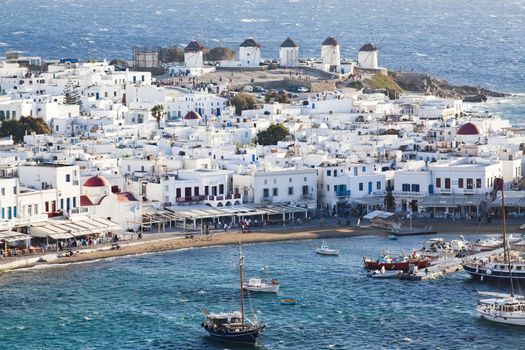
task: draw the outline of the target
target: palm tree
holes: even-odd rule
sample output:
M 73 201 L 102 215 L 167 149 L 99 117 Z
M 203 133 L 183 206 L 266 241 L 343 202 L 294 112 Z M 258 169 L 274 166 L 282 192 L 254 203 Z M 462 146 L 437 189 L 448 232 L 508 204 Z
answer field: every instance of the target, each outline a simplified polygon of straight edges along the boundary
M 163 105 L 162 105 L 158 104 L 160 105 L 155 105 L 151 110 L 152 115 L 155 119 L 157 122 L 158 129 L 160 129 L 160 121 L 163 119 L 164 115 L 164 109 Z

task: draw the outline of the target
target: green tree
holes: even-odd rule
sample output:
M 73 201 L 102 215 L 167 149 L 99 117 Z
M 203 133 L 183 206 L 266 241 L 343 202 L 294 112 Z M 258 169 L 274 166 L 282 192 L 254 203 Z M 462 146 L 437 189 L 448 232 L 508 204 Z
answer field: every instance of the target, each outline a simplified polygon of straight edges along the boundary
M 260 131 L 257 135 L 257 140 L 258 144 L 263 145 L 276 145 L 280 141 L 284 140 L 289 134 L 288 129 L 281 123 L 277 124 L 271 124 L 267 129 Z
M 19 143 L 23 142 L 24 135 L 28 133 L 35 132 L 38 134 L 50 134 L 51 131 L 48 125 L 44 120 L 40 118 L 26 117 L 22 117 L 18 120 L 11 119 L 2 122 L 0 126 L 0 136 L 5 137 L 12 136 L 15 143 Z
M 388 189 L 384 198 L 384 204 L 387 211 L 393 211 L 395 208 L 395 199 L 393 195 L 392 190 Z
M 80 85 L 76 82 L 69 78 L 64 88 L 64 97 L 65 95 L 64 103 L 68 105 L 81 105 L 80 92 L 79 93 L 80 87 Z
M 152 115 L 155 119 L 157 122 L 157 128 L 160 129 L 160 123 L 164 116 L 164 106 L 159 104 L 160 105 L 155 105 L 151 110 Z
M 286 92 L 282 92 L 270 91 L 266 93 L 265 98 L 265 103 L 269 103 L 271 99 L 272 99 L 277 102 L 282 103 L 290 103 L 290 95 Z
M 209 61 L 213 61 L 232 60 L 235 58 L 236 54 L 237 53 L 229 48 L 223 47 L 216 47 L 209 50 L 205 50 L 204 55 L 204 60 Z
M 184 51 L 183 49 L 179 47 L 174 46 L 165 50 L 165 54 L 163 56 L 166 61 L 171 63 L 172 62 L 183 62 L 184 60 Z
M 229 99 L 229 103 L 230 105 L 235 107 L 235 111 L 236 115 L 241 115 L 242 111 L 245 110 L 254 109 L 256 104 L 256 100 L 254 96 L 248 93 L 238 93 L 238 94 L 234 96 Z

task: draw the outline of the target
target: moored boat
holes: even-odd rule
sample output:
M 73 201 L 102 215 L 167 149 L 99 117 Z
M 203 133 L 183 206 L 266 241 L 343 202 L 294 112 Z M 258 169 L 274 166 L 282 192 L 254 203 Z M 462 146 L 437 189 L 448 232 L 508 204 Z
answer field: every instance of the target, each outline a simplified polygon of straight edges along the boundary
M 281 299 L 280 302 L 281 305 L 295 305 L 297 304 L 297 300 L 295 299 L 288 298 L 284 299 Z
M 397 240 L 397 236 L 393 234 L 389 234 L 388 238 L 391 240 Z
M 339 250 L 329 248 L 326 242 L 324 240 L 321 247 L 316 249 L 316 253 L 321 255 L 332 256 L 338 256 L 339 254 Z
M 385 268 L 381 268 L 383 269 L 370 271 L 367 274 L 368 277 L 375 278 L 384 279 L 397 278 L 404 271 L 400 270 L 386 270 Z
M 241 311 L 237 311 L 226 313 L 209 313 L 207 309 L 203 309 L 206 317 L 205 321 L 200 325 L 207 331 L 209 335 L 217 339 L 229 342 L 251 344 L 255 344 L 258 338 L 262 333 L 266 326 L 265 322 L 258 324 L 256 317 L 252 321 L 245 317 L 244 308 L 243 270 L 244 262 L 244 258 L 240 247 L 239 271 L 240 277 L 240 297 Z
M 268 268 L 267 266 L 263 268 L 265 279 L 259 278 L 250 278 L 247 283 L 243 283 L 243 288 L 251 292 L 273 293 L 277 293 L 279 289 L 279 282 L 275 279 L 269 280 L 268 275 Z
M 478 302 L 477 311 L 481 317 L 494 322 L 521 326 L 525 326 L 525 297 L 514 293 L 514 273 L 511 258 L 510 245 L 508 239 L 506 225 L 505 204 L 504 190 L 502 177 L 495 180 L 495 191 L 501 190 L 501 206 L 503 229 L 503 258 L 499 268 L 507 268 L 508 276 L 508 282 L 510 286 L 510 294 L 483 292 L 479 294 L 492 296 L 488 299 L 482 299 Z
M 277 293 L 279 289 L 279 283 L 276 279 L 269 281 L 271 282 L 266 282 L 259 278 L 250 278 L 247 283 L 243 283 L 243 289 L 253 292 L 254 292 Z
M 430 266 L 430 261 L 426 258 L 420 256 L 414 253 L 410 257 L 408 256 L 392 257 L 388 255 L 383 255 L 376 259 L 371 259 L 367 257 L 363 257 L 364 268 L 374 270 L 380 270 L 384 268 L 386 270 L 401 270 L 405 272 L 409 270 L 410 265 L 414 265 L 419 269 L 423 269 Z

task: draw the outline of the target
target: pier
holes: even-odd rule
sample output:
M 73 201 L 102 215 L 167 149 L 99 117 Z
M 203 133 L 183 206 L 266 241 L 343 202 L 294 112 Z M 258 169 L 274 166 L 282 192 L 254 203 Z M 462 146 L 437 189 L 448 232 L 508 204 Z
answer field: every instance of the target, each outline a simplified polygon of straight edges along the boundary
M 398 277 L 405 280 L 422 280 L 420 281 L 437 279 L 456 272 L 463 270 L 462 263 L 463 259 L 483 259 L 493 255 L 502 253 L 504 248 L 498 248 L 498 249 L 476 253 L 463 258 L 457 258 L 455 257 L 442 260 L 435 264 L 425 269 L 418 270 L 414 273 L 408 272 L 400 274 Z

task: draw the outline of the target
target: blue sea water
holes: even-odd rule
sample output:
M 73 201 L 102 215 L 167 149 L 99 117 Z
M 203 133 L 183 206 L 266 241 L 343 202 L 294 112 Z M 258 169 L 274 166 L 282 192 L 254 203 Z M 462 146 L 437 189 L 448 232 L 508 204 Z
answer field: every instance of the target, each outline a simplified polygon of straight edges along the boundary
M 385 248 L 393 252 L 409 251 L 427 237 L 405 237 L 393 242 L 384 237 L 355 237 L 329 240 L 329 245 L 341 249 L 340 257 L 325 257 L 314 254 L 314 249 L 322 243 L 318 240 L 244 245 L 243 249 L 246 259 L 246 277 L 257 276 L 262 266 L 269 266 L 270 276 L 281 281 L 281 296 L 298 298 L 297 306 L 280 306 L 279 296 L 251 294 L 246 303 L 247 313 L 257 312 L 258 320 L 267 320 L 268 326 L 258 346 L 262 349 L 501 349 L 503 343 L 507 349 L 523 348 L 523 333 L 520 328 L 489 323 L 478 318 L 474 311 L 477 300 L 476 290 L 494 290 L 493 286 L 471 281 L 466 273 L 458 273 L 439 280 L 424 282 L 369 279 L 362 267 L 362 255 L 374 255 Z M 200 327 L 203 317 L 201 309 L 206 307 L 215 312 L 239 309 L 238 270 L 238 246 L 227 246 L 171 252 L 42 269 L 32 269 L 4 274 L 0 281 L 0 349 L 243 349 L 210 339 Z

